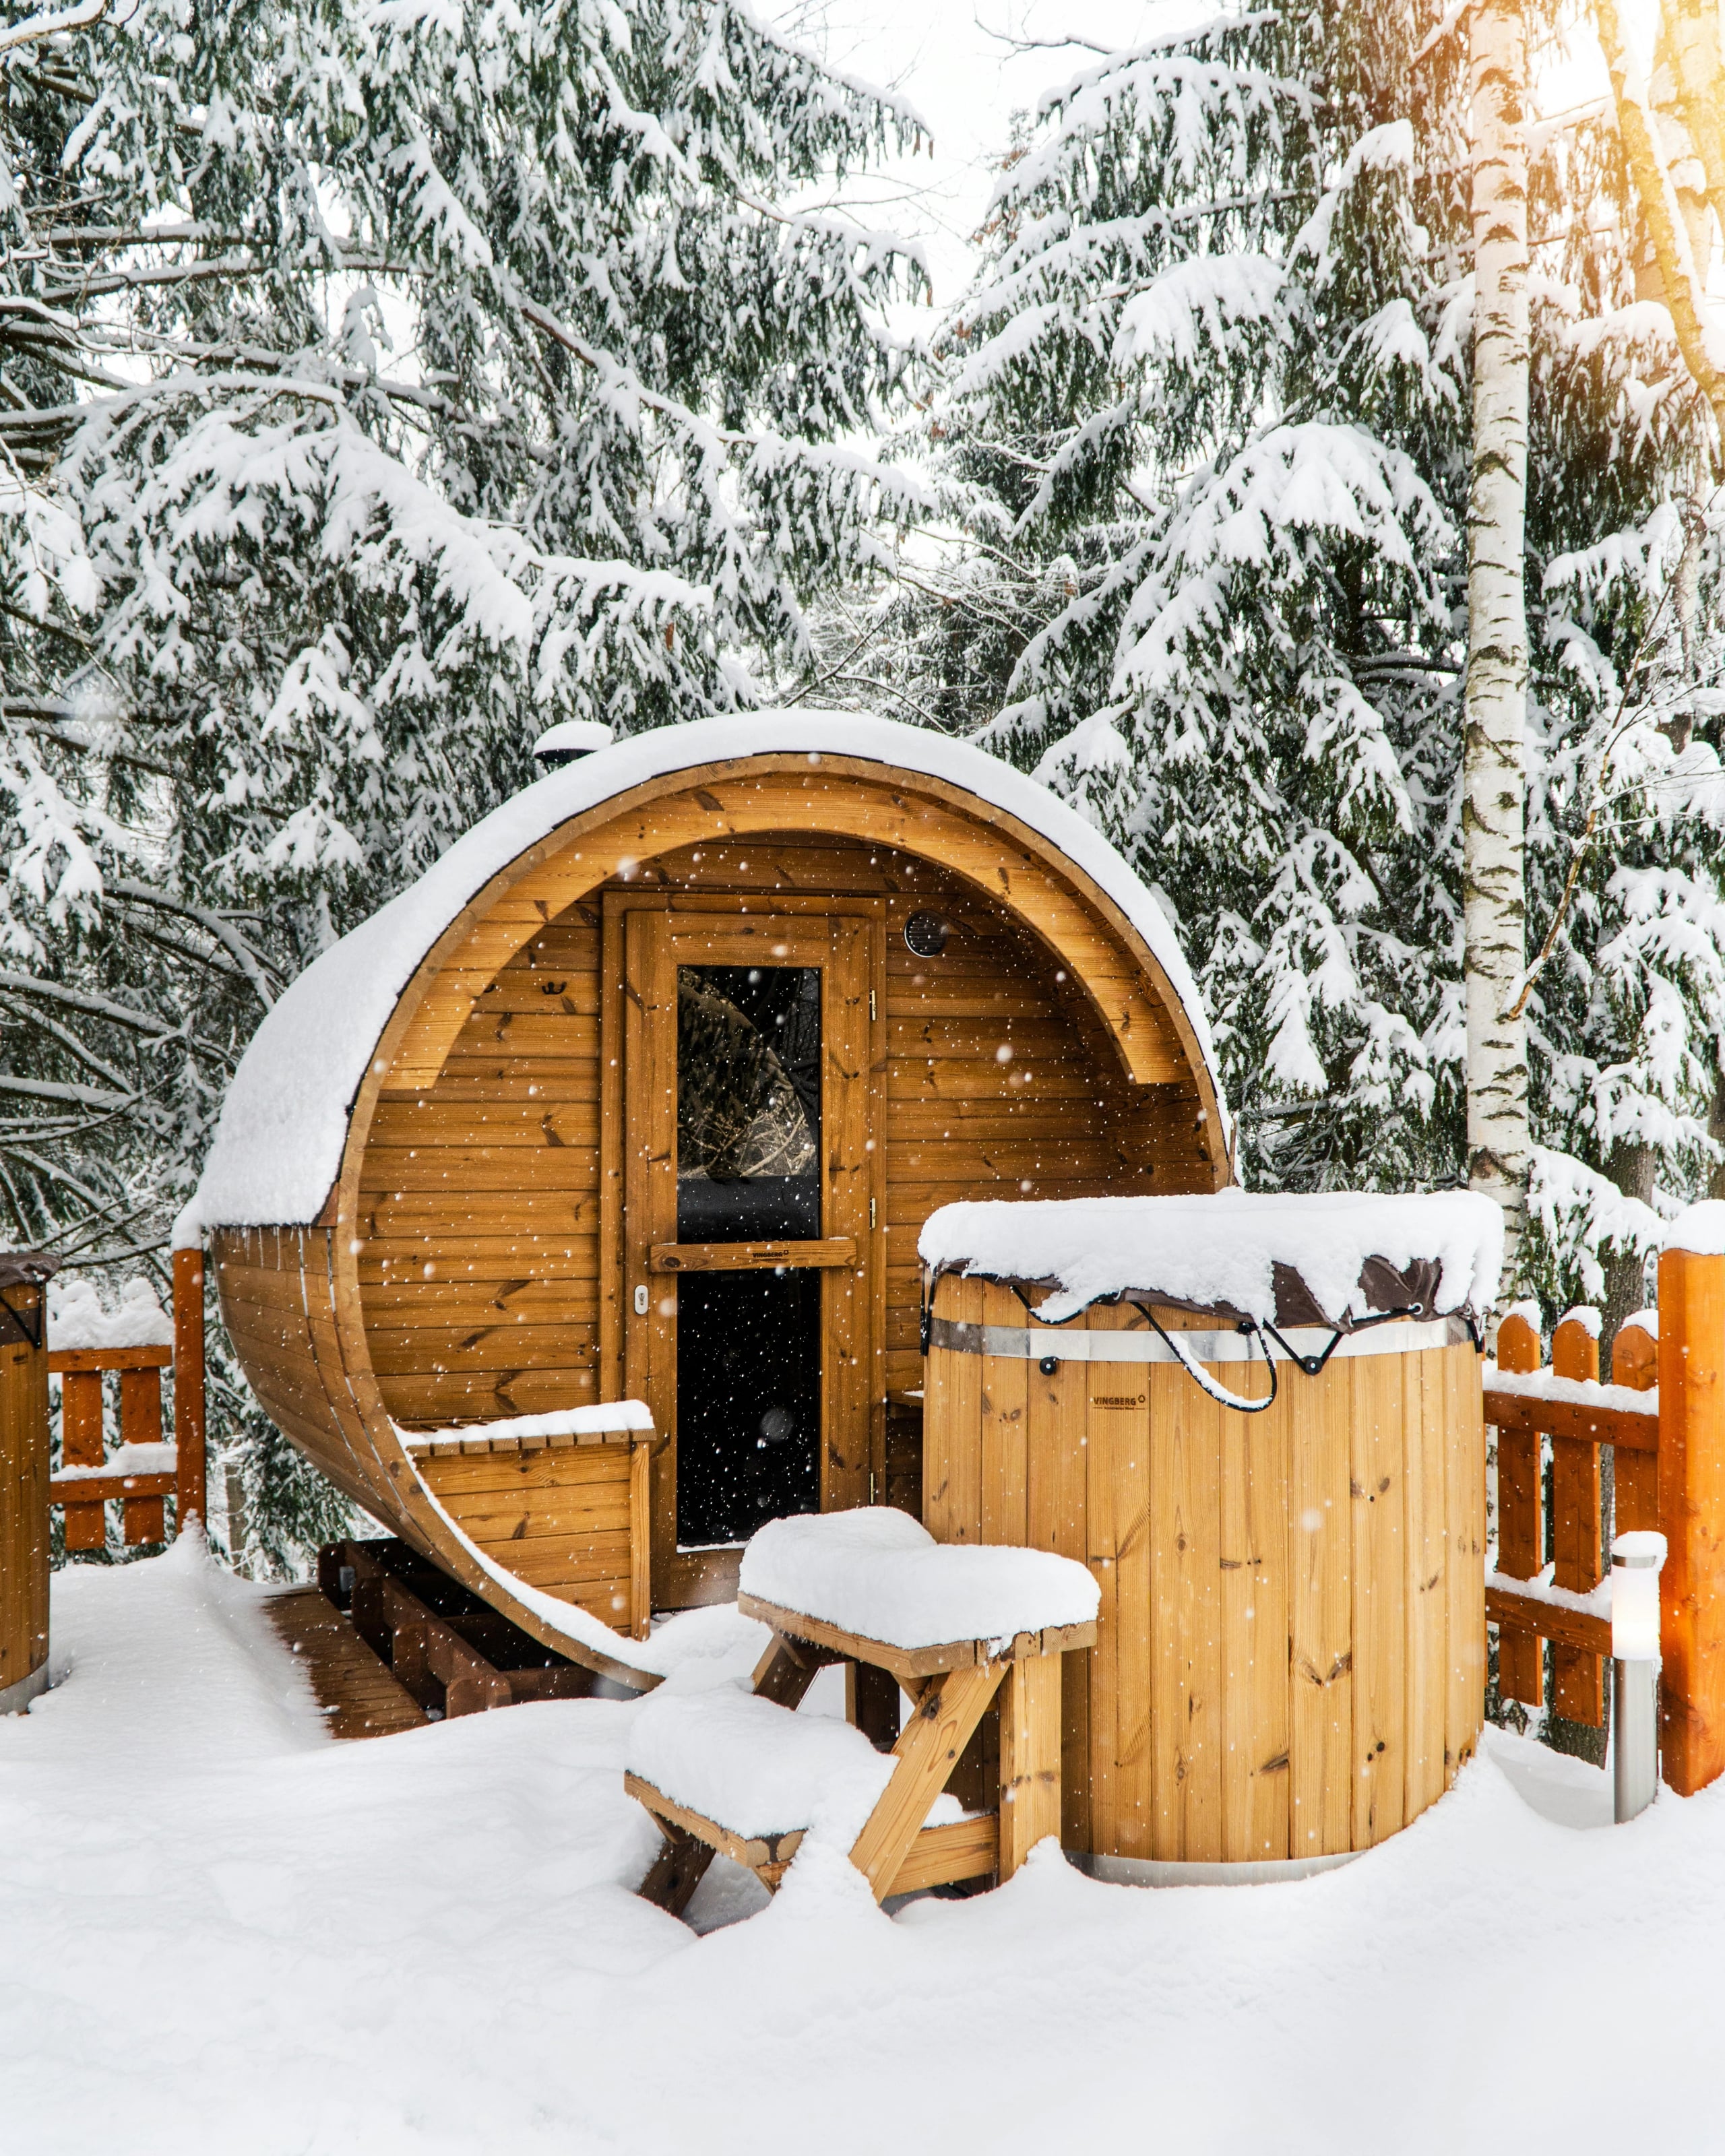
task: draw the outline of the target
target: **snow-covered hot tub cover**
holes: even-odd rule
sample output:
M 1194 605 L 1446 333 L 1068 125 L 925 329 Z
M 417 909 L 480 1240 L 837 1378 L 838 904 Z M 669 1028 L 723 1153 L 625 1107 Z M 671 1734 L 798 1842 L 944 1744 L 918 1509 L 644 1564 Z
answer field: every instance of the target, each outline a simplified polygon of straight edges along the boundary
M 1502 1258 L 1502 1214 L 1494 1202 L 1474 1194 L 1260 1195 L 1229 1188 L 1213 1195 L 955 1204 L 934 1212 L 922 1231 L 918 1255 L 933 1276 L 947 1271 L 1040 1286 L 1049 1291 L 1036 1315 L 1056 1323 L 1105 1297 L 1124 1296 L 1171 1306 L 1285 1327 L 1322 1323 L 1343 1328 L 1392 1310 L 1411 1310 L 1429 1319 L 1452 1313 L 1481 1315 L 1494 1304 Z
M 373 1053 L 402 994 L 448 925 L 493 878 L 563 824 L 644 783 L 704 765 L 770 753 L 843 756 L 942 781 L 1012 816 L 1051 843 L 1118 907 L 1161 966 L 1191 1028 L 1219 1104 L 1223 1096 L 1214 1046 L 1195 983 L 1165 915 L 1109 841 L 1044 786 L 985 752 L 920 728 L 859 715 L 799 710 L 694 721 L 656 730 L 587 755 L 526 787 L 458 839 L 416 883 L 324 953 L 291 986 L 267 1014 L 234 1074 L 198 1189 L 174 1227 L 176 1245 L 195 1245 L 212 1227 L 307 1224 L 316 1219 L 340 1169 L 350 1112 Z

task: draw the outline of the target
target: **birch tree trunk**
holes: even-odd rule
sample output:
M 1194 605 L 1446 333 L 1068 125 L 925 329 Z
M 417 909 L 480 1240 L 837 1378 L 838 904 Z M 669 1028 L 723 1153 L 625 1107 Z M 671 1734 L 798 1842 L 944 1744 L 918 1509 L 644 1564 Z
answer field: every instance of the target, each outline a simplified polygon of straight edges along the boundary
M 1529 327 L 1526 121 L 1527 44 L 1521 0 L 1479 0 L 1471 17 L 1472 219 L 1476 278 L 1472 466 L 1469 512 L 1469 631 L 1464 773 L 1465 967 L 1469 1183 L 1497 1201 L 1506 1214 L 1506 1282 L 1513 1281 L 1526 1221 L 1530 1152 L 1525 1017 L 1512 1016 L 1526 964 L 1524 738 L 1528 661 L 1524 589 L 1524 534 L 1527 456 Z
M 1660 141 L 1658 125 L 1644 74 L 1635 64 L 1626 44 L 1615 0 L 1596 0 L 1597 25 L 1609 77 L 1625 158 L 1651 240 L 1662 290 L 1686 363 L 1714 411 L 1722 443 L 1725 444 L 1725 337 L 1709 319 L 1706 261 L 1698 261 L 1691 232 Z M 1701 33 L 1685 20 L 1685 38 L 1677 44 L 1684 82 L 1697 85 L 1697 106 L 1706 101 L 1698 93 L 1708 89 L 1709 53 Z M 1697 145 L 1711 197 L 1716 162 L 1725 157 L 1717 126 L 1703 126 Z M 1713 75 L 1709 95 L 1717 100 L 1725 81 Z M 1710 160 L 1704 152 L 1710 144 L 1715 155 Z M 1718 53 L 1716 33 L 1710 53 Z M 1718 173 L 1725 192 L 1725 167 Z

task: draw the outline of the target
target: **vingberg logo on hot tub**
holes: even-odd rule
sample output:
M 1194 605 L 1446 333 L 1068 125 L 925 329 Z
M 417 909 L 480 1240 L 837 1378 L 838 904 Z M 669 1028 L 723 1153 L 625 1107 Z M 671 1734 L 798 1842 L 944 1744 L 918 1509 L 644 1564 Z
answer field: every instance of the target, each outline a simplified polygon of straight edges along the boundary
M 1147 1396 L 1142 1391 L 1131 1395 L 1093 1396 L 1090 1404 L 1093 1406 L 1105 1408 L 1132 1408 L 1144 1404 Z

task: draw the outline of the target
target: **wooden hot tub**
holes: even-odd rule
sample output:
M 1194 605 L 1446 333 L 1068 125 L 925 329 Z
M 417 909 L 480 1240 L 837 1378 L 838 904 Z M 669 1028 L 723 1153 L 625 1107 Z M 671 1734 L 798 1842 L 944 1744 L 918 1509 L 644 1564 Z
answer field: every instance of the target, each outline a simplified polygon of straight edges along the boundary
M 1065 1682 L 1063 1843 L 1099 1859 L 1249 1864 L 1327 1858 L 1369 1848 L 1440 1797 L 1476 1743 L 1483 1703 L 1485 1483 L 1480 1367 L 1467 1313 L 1431 1316 L 1433 1265 L 1405 1294 L 1422 1312 L 1344 1332 L 1321 1373 L 1307 1376 L 1275 1343 L 1279 1394 L 1265 1412 L 1245 1413 L 1211 1398 L 1153 1328 L 1147 1307 L 1226 1391 L 1256 1401 L 1270 1391 L 1260 1334 L 1241 1334 L 1239 1307 L 1176 1310 L 1146 1290 L 1045 1327 L 1029 1314 L 1050 1286 L 984 1278 L 937 1269 L 932 1281 L 925 1388 L 923 1520 L 939 1540 L 1030 1543 L 1087 1562 L 1102 1589 L 1097 1645 L 1069 1657 Z M 1281 1320 L 1281 1338 L 1301 1356 L 1322 1354 L 1336 1327 Z M 1224 1201 L 1120 1200 L 1118 1205 L 1198 1207 Z M 941 1265 L 939 1214 L 923 1240 Z M 976 1216 L 1034 1209 L 952 1208 Z

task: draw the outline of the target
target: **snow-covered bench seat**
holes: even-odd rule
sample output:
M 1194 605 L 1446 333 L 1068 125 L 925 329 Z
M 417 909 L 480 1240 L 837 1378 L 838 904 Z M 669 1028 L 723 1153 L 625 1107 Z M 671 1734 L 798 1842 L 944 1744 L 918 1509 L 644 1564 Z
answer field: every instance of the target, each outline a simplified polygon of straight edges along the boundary
M 1100 1594 L 1088 1568 L 1054 1553 L 1009 1546 L 941 1544 L 911 1516 L 886 1507 L 776 1520 L 758 1532 L 745 1549 L 739 1574 L 739 1609 L 793 1636 L 852 1652 L 906 1680 L 981 1663 L 1037 1656 L 1093 1645 Z
M 417 1458 L 507 1454 L 570 1448 L 627 1439 L 633 1444 L 650 1440 L 655 1435 L 652 1413 L 644 1402 L 627 1399 L 427 1431 L 411 1431 L 398 1427 L 398 1435 L 408 1453 Z
M 631 1727 L 625 1752 L 625 1787 L 662 1821 L 721 1851 L 775 1886 L 807 1833 L 850 1851 L 891 1779 L 896 1761 L 876 1749 L 859 1729 L 830 1717 L 807 1715 L 727 1686 L 706 1694 L 655 1696 L 644 1705 Z M 930 1865 L 931 1849 L 915 1869 L 918 1886 L 993 1871 L 996 1863 L 995 1824 L 992 1815 L 967 1822 L 956 1797 L 942 1792 L 933 1799 L 926 1824 L 935 1830 L 969 1825 L 969 1834 L 937 1835 L 937 1853 L 961 1860 L 958 1871 Z
M 806 1833 L 843 1845 L 879 1899 L 918 1887 L 1015 1869 L 1036 1840 L 1059 1831 L 1060 1810 L 1060 1654 L 1095 1643 L 1098 1590 L 1086 1567 L 1049 1553 L 1011 1548 L 941 1546 L 908 1516 L 881 1507 L 770 1522 L 750 1543 L 742 1559 L 739 1609 L 770 1625 L 776 1640 L 756 1671 L 754 1696 L 656 1699 L 639 1715 L 629 1743 L 625 1784 L 665 1830 L 666 1844 L 640 1892 L 674 1913 L 685 1907 L 715 1849 L 742 1861 L 773 1887 Z M 822 1661 L 861 1662 L 891 1671 L 914 1705 L 889 1761 L 851 1727 L 798 1717 L 793 1711 Z M 998 1696 L 1001 1804 L 997 1813 L 971 1820 L 935 1810 L 970 1738 Z

